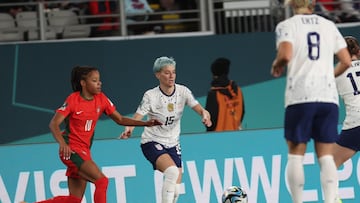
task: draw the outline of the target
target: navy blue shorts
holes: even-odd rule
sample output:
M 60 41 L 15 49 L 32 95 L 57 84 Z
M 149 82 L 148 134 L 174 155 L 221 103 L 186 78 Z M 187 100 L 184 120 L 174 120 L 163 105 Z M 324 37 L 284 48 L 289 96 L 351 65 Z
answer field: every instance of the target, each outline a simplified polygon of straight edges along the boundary
M 334 143 L 339 138 L 337 127 L 339 114 L 337 105 L 332 103 L 327 103 L 315 102 L 313 103 L 307 103 L 291 105 L 286 108 L 285 115 L 285 137 L 286 139 L 296 143 L 306 143 L 312 139 L 317 142 L 330 143 Z
M 351 149 L 355 151 L 359 151 L 360 149 L 360 127 L 355 127 L 355 128 L 344 130 L 342 130 L 339 138 L 336 143 L 340 145 L 341 146 Z
M 154 170 L 156 169 L 156 160 L 163 154 L 169 154 L 170 156 L 173 160 L 178 168 L 182 168 L 181 153 L 181 149 L 180 144 L 170 148 L 167 148 L 163 145 L 159 143 L 155 142 L 147 142 L 149 143 L 141 144 L 141 148 L 143 153 L 145 157 L 152 165 Z

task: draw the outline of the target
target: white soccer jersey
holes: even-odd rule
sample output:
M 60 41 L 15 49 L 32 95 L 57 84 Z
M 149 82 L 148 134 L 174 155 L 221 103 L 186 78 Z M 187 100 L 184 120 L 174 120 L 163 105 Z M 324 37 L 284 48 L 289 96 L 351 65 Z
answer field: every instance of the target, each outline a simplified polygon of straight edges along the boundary
M 342 129 L 348 129 L 360 126 L 360 60 L 352 61 L 352 66 L 349 68 L 342 74 L 336 78 L 337 89 L 339 94 L 344 101 L 346 112 L 345 120 L 344 120 Z
M 315 14 L 307 15 L 296 15 L 279 23 L 276 28 L 276 45 L 278 49 L 280 43 L 286 41 L 291 43 L 293 48 L 293 55 L 291 60 L 288 65 L 287 74 L 287 78 L 285 94 L 285 106 L 302 103 L 315 102 L 326 102 L 338 104 L 338 98 L 334 75 L 334 54 L 346 46 L 346 42 L 334 23 L 322 17 Z
M 145 92 L 142 100 L 136 112 L 144 116 L 147 115 L 149 119 L 157 119 L 161 121 L 164 125 L 149 127 L 145 127 L 141 137 L 141 143 L 146 143 L 152 141 L 160 143 L 168 147 L 173 147 L 179 143 L 180 127 L 180 123 L 183 113 L 185 105 L 187 105 L 192 108 L 199 103 L 194 97 L 192 93 L 186 86 L 175 84 L 175 90 L 173 94 L 169 96 L 163 93 L 158 86 Z

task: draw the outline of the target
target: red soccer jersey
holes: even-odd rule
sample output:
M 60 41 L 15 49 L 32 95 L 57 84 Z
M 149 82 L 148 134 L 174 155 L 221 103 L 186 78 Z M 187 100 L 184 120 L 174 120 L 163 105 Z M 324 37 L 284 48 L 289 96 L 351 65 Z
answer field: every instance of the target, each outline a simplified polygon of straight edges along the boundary
M 81 98 L 80 92 L 74 92 L 68 96 L 65 102 L 61 107 L 56 110 L 56 112 L 60 113 L 66 117 L 65 121 L 66 127 L 64 133 L 64 137 L 67 142 L 72 149 L 85 147 L 90 148 L 92 141 L 96 124 L 99 118 L 104 111 L 108 115 L 112 114 L 116 108 L 107 96 L 103 93 L 95 94 L 93 100 L 85 100 L 82 96 Z

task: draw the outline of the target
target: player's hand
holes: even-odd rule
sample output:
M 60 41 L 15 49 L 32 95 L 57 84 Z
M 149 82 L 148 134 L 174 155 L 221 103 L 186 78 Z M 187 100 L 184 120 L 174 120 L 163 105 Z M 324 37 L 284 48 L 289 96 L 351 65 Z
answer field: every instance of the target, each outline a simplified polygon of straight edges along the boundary
M 205 126 L 210 127 L 212 124 L 211 117 L 209 112 L 205 110 L 203 113 L 202 120 L 202 122 Z
M 120 139 L 126 139 L 130 138 L 132 134 L 133 128 L 126 126 L 124 132 L 122 132 L 119 138 Z
M 275 67 L 273 66 L 271 70 L 271 75 L 275 77 L 280 77 L 284 71 L 284 68 L 282 67 Z
M 272 65 L 271 71 L 271 75 L 275 77 L 280 77 L 284 71 L 284 67 L 279 66 L 275 66 L 276 62 L 276 61 L 275 59 Z
M 162 124 L 159 120 L 155 119 L 150 119 L 152 120 L 148 120 L 146 123 L 146 126 L 149 127 L 155 126 L 158 125 L 162 125 Z
M 71 149 L 66 143 L 61 143 L 63 144 L 59 144 L 59 154 L 64 158 L 62 159 L 69 160 L 70 158 L 72 153 L 74 153 Z

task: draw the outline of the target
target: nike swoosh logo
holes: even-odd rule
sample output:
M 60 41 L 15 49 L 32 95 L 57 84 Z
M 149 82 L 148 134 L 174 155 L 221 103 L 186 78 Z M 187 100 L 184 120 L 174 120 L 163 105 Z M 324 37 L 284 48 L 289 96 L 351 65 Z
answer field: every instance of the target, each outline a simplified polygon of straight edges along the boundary
M 78 115 L 80 114 L 84 111 L 79 111 L 75 113 Z

